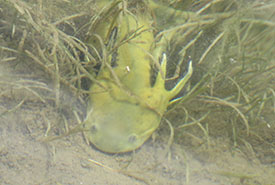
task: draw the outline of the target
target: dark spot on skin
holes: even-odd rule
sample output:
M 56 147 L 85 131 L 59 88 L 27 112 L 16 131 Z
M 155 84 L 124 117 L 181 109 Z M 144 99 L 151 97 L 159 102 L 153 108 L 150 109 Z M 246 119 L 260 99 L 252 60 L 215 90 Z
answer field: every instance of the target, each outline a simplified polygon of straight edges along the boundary
M 97 129 L 95 125 L 92 125 L 92 126 L 90 130 L 92 134 L 95 134 L 97 131 Z
M 137 139 L 138 138 L 134 135 L 131 135 L 131 137 L 130 135 L 128 139 L 130 143 L 134 143 Z
M 111 64 L 111 68 L 112 66 L 114 68 L 118 66 L 117 62 L 118 58 L 117 60 L 118 55 L 117 50 L 112 54 Z

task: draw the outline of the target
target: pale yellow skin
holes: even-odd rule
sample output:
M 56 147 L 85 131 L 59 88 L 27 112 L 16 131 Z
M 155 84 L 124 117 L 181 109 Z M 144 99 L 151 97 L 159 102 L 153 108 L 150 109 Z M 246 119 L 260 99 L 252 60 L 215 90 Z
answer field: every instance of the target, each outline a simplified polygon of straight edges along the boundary
M 120 42 L 130 34 L 139 28 L 140 34 L 129 41 L 119 46 L 117 52 L 117 66 L 112 68 L 106 64 L 101 70 L 97 76 L 97 80 L 101 85 L 94 83 L 90 89 L 90 107 L 87 113 L 87 118 L 84 124 L 84 128 L 87 129 L 86 135 L 89 141 L 97 148 L 102 151 L 110 153 L 118 153 L 131 151 L 136 149 L 144 143 L 159 126 L 161 119 L 169 104 L 171 99 L 178 94 L 192 74 L 192 67 L 190 63 L 188 72 L 184 78 L 180 80 L 176 86 L 168 92 L 165 88 L 166 56 L 159 48 L 154 48 L 154 36 L 151 28 L 150 21 L 141 16 L 134 16 L 121 12 L 113 26 L 118 28 L 116 43 Z M 158 74 L 155 83 L 152 88 L 150 81 L 150 65 L 153 56 L 157 62 L 162 59 L 160 72 Z M 109 35 L 103 35 L 107 32 L 101 31 L 100 36 L 105 37 L 109 37 Z M 107 25 L 105 21 L 103 28 Z M 152 57 L 150 53 L 154 53 Z

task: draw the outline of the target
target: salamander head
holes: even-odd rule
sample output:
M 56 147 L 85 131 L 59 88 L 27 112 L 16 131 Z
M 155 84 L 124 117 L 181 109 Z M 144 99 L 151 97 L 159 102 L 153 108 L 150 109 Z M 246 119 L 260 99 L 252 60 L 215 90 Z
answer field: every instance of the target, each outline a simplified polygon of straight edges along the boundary
M 129 102 L 124 102 L 114 100 L 110 102 L 109 101 L 103 111 L 99 106 L 98 108 L 96 100 L 94 105 L 96 109 L 93 110 L 88 117 L 85 126 L 88 131 L 86 134 L 87 137 L 92 144 L 102 151 L 109 153 L 117 153 L 126 152 L 134 150 L 140 146 L 150 137 L 153 132 L 158 126 L 160 122 L 161 117 L 155 112 L 151 110 L 140 105 L 133 104 Z

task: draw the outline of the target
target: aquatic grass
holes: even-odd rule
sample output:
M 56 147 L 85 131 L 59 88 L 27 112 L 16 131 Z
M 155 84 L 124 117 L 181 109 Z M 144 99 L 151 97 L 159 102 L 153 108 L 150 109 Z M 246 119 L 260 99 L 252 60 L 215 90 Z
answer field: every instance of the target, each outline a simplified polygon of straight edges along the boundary
M 4 111 L 0 113 L 0 117 L 4 115 L 15 111 L 21 107 L 22 105 L 23 103 L 24 105 L 25 99 L 24 99 L 20 101 L 17 105 L 10 109 Z M 2 93 L 0 96 L 1 98 Z
M 229 1 L 215 0 L 201 1 L 161 1 L 164 6 L 176 7 L 177 11 L 169 11 L 172 18 L 167 24 L 159 24 L 160 20 L 156 13 L 154 28 L 157 42 L 163 35 L 167 35 L 166 42 L 163 47 L 169 54 L 168 61 L 168 73 L 173 74 L 167 77 L 167 85 L 172 84 L 183 75 L 188 61 L 192 60 L 195 69 L 192 79 L 184 93 L 179 94 L 184 98 L 175 100 L 176 104 L 170 107 L 165 115 L 170 124 L 161 125 L 172 130 L 167 143 L 170 149 L 172 141 L 184 144 L 180 137 L 184 134 L 197 141 L 211 146 L 211 137 L 215 137 L 222 133 L 230 133 L 233 147 L 255 148 L 254 144 L 250 137 L 258 140 L 265 141 L 265 145 L 272 146 L 264 134 L 274 131 L 274 124 L 269 118 L 270 112 L 274 114 L 275 110 L 274 76 L 275 72 L 274 59 L 275 44 L 274 37 L 274 3 L 268 1 L 264 4 L 256 0 L 247 6 L 247 1 Z M 140 29 L 132 33 L 130 37 L 126 38 L 109 51 L 104 40 L 93 32 L 97 23 L 115 12 L 123 11 L 135 15 L 138 11 L 138 6 L 124 7 L 121 11 L 116 7 L 123 1 L 114 1 L 100 9 L 91 9 L 93 1 L 74 1 L 70 6 L 64 1 L 30 1 L 0 0 L 1 5 L 8 7 L 9 13 L 5 17 L 5 9 L 0 9 L 0 64 L 14 64 L 19 65 L 24 62 L 44 72 L 44 77 L 50 79 L 53 84 L 53 89 L 35 82 L 12 81 L 11 85 L 19 90 L 25 90 L 44 103 L 51 99 L 55 102 L 56 107 L 61 106 L 62 88 L 66 87 L 85 104 L 85 97 L 89 92 L 83 83 L 84 79 L 88 79 L 89 83 L 98 83 L 95 76 L 99 69 L 95 66 L 107 66 L 112 73 L 112 67 L 106 62 L 115 49 L 140 34 Z M 100 48 L 83 42 L 91 35 L 100 43 Z M 64 133 L 70 133 L 69 123 L 64 119 Z M 49 136 L 53 125 L 48 125 L 45 134 Z M 49 92 L 51 96 L 44 96 L 39 92 L 43 90 Z M 214 118 L 219 110 L 221 114 L 217 122 Z M 224 125 L 224 129 L 218 130 L 218 125 Z M 199 134 L 192 130 L 200 129 Z M 1 79 L 1 85 L 6 85 Z M 172 118 L 174 114 L 179 119 Z M 10 17 L 17 17 L 13 21 Z M 138 2 L 130 2 L 134 5 Z M 259 146 L 256 152 L 260 152 Z M 115 80 L 117 75 L 113 74 Z M 230 129 L 226 126 L 230 124 Z
M 56 26 L 62 24 L 82 16 L 86 13 L 83 12 L 68 16 L 54 22 L 50 22 L 46 19 L 43 11 L 35 12 L 37 10 L 31 8 L 28 3 L 10 0 L 11 3 L 22 17 L 26 24 L 25 26 L 22 25 L 18 26 L 17 30 L 23 30 L 24 33 L 30 28 L 31 34 L 37 37 L 40 35 L 40 41 L 34 39 L 30 42 L 29 36 L 27 44 L 26 41 L 25 34 L 23 34 L 19 47 L 22 48 L 25 42 L 25 46 L 31 42 L 34 43 L 35 44 L 31 51 L 26 48 L 22 52 L 26 54 L 42 67 L 48 73 L 49 73 L 53 80 L 55 85 L 56 101 L 57 108 L 59 104 L 60 83 L 69 87 L 78 95 L 81 88 L 77 88 L 73 85 L 76 83 L 81 87 L 81 79 L 86 77 L 92 81 L 96 81 L 94 78 L 82 65 L 87 65 L 89 62 L 82 61 L 79 53 L 84 54 L 86 59 L 91 63 L 95 60 L 92 55 L 88 51 L 88 49 L 84 43 L 75 37 L 65 33 Z M 73 80 L 69 78 L 77 76 L 79 78 Z M 36 18 L 39 16 L 45 19 L 40 20 Z M 45 39 L 42 43 L 41 40 Z
M 269 117 L 271 112 L 274 114 L 274 84 L 275 73 L 274 62 L 275 42 L 274 19 L 269 15 L 274 15 L 274 3 L 268 2 L 265 4 L 255 1 L 248 6 L 244 1 L 208 1 L 209 4 L 203 4 L 203 1 L 199 1 L 200 6 L 191 9 L 198 14 L 195 20 L 191 18 L 186 22 L 164 30 L 159 33 L 160 34 L 176 30 L 182 34 L 173 35 L 178 42 L 172 42 L 170 50 L 174 52 L 175 60 L 171 59 L 171 63 L 178 68 L 178 58 L 182 59 L 180 68 L 183 69 L 185 63 L 191 58 L 193 62 L 195 70 L 191 79 L 190 85 L 186 91 L 182 99 L 179 99 L 176 105 L 171 107 L 165 115 L 176 129 L 174 142 L 186 144 L 182 139 L 183 135 L 189 135 L 191 139 L 198 140 L 200 144 L 202 139 L 207 141 L 207 137 L 216 137 L 223 133 L 231 133 L 232 143 L 234 147 L 243 147 L 244 151 L 248 147 L 250 152 L 253 156 L 251 148 L 257 149 L 260 153 L 259 148 L 251 137 L 264 141 L 261 131 L 257 130 L 257 126 L 261 126 L 261 129 L 268 133 L 274 131 L 274 126 L 271 119 L 265 119 Z M 198 120 L 203 117 L 202 125 L 208 123 L 208 132 L 202 131 L 202 135 L 198 134 L 198 129 L 190 128 L 196 125 L 192 118 Z M 201 34 L 189 48 L 183 50 L 184 52 L 180 53 L 178 48 L 184 48 L 197 35 L 187 31 L 192 27 L 196 28 Z M 215 121 L 217 117 L 217 112 L 221 112 L 218 121 Z M 181 70 L 178 76 L 182 76 L 184 70 Z M 225 125 L 223 130 L 219 127 L 220 124 Z M 219 18 L 215 19 L 214 14 L 219 14 Z M 230 131 L 228 128 L 227 124 L 231 125 Z M 173 71 L 174 67 L 170 67 L 170 71 Z M 181 54 L 184 56 L 177 57 Z M 188 32 L 188 36 L 184 35 Z M 184 37 L 181 41 L 181 36 Z M 182 123 L 184 119 L 185 124 Z

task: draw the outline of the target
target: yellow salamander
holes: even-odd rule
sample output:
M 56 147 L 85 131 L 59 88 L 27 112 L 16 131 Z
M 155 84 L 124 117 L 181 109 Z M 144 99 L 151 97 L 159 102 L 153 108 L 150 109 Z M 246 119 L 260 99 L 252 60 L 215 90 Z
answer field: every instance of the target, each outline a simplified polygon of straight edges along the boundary
M 85 134 L 89 141 L 97 148 L 102 151 L 110 153 L 118 153 L 131 151 L 136 149 L 144 143 L 158 127 L 163 115 L 174 96 L 178 94 L 192 74 L 192 66 L 190 62 L 188 71 L 185 77 L 179 81 L 175 87 L 168 92 L 165 88 L 166 54 L 162 52 L 160 48 L 155 48 L 155 41 L 149 17 L 140 14 L 134 15 L 123 10 L 123 3 L 118 3 L 117 6 L 121 6 L 117 15 L 110 17 L 104 22 L 98 24 L 95 33 L 99 35 L 103 40 L 107 40 L 106 48 L 111 47 L 115 52 L 109 56 L 105 62 L 103 61 L 99 72 L 97 76 L 98 83 L 94 83 L 90 88 L 90 105 L 87 112 L 87 117 L 84 123 Z M 161 60 L 160 71 L 153 86 L 151 84 L 151 71 L 152 57 L 157 61 Z

